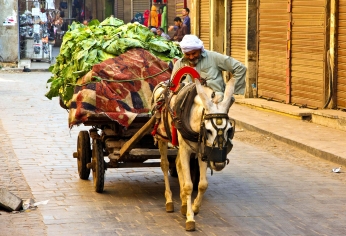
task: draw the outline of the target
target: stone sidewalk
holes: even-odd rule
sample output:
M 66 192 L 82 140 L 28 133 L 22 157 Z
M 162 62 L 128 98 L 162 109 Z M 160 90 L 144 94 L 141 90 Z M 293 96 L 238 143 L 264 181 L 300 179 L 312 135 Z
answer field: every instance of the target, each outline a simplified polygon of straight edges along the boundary
M 346 137 L 346 113 L 341 111 L 327 110 L 313 110 L 285 104 L 281 104 L 273 101 L 269 101 L 262 99 L 236 99 L 236 104 L 233 105 L 229 113 L 230 116 L 236 120 L 239 127 L 263 133 L 277 139 L 299 148 L 319 157 L 342 165 L 346 165 L 346 147 L 345 143 Z M 316 116 L 321 118 L 313 118 Z M 337 122 L 338 126 L 334 126 Z M 323 122 L 320 121 L 323 117 Z

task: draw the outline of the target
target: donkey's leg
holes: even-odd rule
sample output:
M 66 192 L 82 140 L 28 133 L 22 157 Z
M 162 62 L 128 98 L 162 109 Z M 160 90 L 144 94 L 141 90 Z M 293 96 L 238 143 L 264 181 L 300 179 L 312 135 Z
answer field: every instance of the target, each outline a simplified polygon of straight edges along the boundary
M 179 151 L 176 160 L 176 167 L 178 175 L 180 191 L 181 207 L 181 214 L 185 216 L 186 216 L 187 209 L 186 196 L 183 188 L 184 186 L 184 178 L 182 168 L 181 161 L 179 157 Z
M 184 143 L 186 142 L 180 142 L 179 153 L 179 158 L 181 162 L 182 172 L 184 179 L 184 181 L 183 190 L 186 197 L 187 209 L 186 218 L 186 230 L 189 231 L 194 231 L 195 229 L 195 225 L 194 214 L 192 208 L 191 196 L 193 189 L 193 185 L 191 180 L 190 169 L 190 155 L 189 146 Z
M 174 212 L 174 207 L 172 199 L 172 193 L 170 189 L 169 178 L 168 179 L 169 162 L 167 156 L 167 149 L 168 145 L 167 142 L 161 141 L 162 140 L 158 141 L 159 151 L 160 151 L 161 159 L 160 165 L 163 173 L 164 175 L 165 188 L 166 208 L 166 212 Z
M 197 214 L 198 214 L 204 194 L 206 191 L 208 187 L 207 174 L 207 163 L 203 161 L 200 158 L 198 159 L 200 171 L 200 178 L 198 188 L 198 193 L 196 198 L 192 207 L 194 213 Z

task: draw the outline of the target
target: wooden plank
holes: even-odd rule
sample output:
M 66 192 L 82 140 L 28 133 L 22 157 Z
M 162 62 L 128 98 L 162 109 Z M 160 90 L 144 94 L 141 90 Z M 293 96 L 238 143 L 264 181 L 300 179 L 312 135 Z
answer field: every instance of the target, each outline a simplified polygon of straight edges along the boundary
M 147 132 L 152 127 L 155 122 L 155 116 L 152 116 L 148 122 L 137 132 L 132 136 L 130 140 L 128 140 L 120 150 L 120 157 L 121 157 L 133 147 L 137 141 L 139 141 Z

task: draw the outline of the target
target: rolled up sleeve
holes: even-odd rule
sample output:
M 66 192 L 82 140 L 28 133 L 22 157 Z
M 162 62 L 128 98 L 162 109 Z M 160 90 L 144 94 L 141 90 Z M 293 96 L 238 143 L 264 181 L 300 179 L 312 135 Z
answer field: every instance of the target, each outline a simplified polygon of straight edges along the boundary
M 218 60 L 218 66 L 221 70 L 231 72 L 235 80 L 235 89 L 234 94 L 242 94 L 242 96 L 245 92 L 246 80 L 246 74 L 247 68 L 242 63 L 235 59 L 231 57 L 224 55 L 224 59 Z

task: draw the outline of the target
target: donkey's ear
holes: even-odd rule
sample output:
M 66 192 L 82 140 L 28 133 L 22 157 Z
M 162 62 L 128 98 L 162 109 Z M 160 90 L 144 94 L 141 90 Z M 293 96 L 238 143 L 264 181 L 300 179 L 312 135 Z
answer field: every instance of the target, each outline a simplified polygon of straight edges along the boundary
M 204 107 L 208 112 L 210 109 L 213 105 L 213 104 L 212 100 L 208 97 L 206 91 L 205 93 L 204 87 L 203 87 L 198 79 L 195 79 L 195 81 L 197 92 L 199 96 L 200 97 Z
M 234 92 L 235 86 L 235 80 L 232 78 L 227 82 L 223 99 L 221 103 L 220 101 L 220 106 L 228 110 L 230 108 L 231 102 L 232 97 Z

